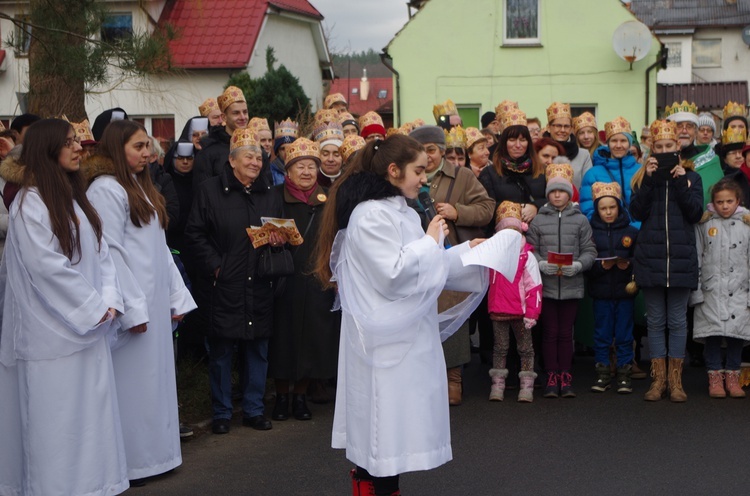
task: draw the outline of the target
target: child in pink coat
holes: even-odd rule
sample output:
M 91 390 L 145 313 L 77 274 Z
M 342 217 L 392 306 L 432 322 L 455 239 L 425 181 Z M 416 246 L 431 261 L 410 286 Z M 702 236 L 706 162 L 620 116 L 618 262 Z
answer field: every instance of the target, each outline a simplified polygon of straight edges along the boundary
M 488 307 L 494 330 L 493 368 L 489 372 L 492 382 L 489 401 L 503 401 L 507 374 L 506 361 L 509 348 L 510 330 L 512 329 L 516 338 L 517 350 L 521 359 L 520 384 L 518 402 L 533 402 L 534 379 L 538 375 L 533 371 L 534 361 L 534 354 L 531 329 L 535 326 L 541 311 L 542 291 L 541 277 L 536 259 L 531 253 L 533 247 L 525 241 L 519 258 L 517 274 L 512 282 L 494 270 L 490 270 L 490 284 L 488 300 Z M 523 234 L 528 227 L 521 220 L 521 205 L 504 200 L 496 210 L 496 231 L 503 229 L 515 229 Z

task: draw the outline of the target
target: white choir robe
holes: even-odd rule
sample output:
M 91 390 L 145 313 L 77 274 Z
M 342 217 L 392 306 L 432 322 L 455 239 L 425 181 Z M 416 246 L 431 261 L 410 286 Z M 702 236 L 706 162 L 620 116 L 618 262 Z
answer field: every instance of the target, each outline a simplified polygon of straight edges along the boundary
M 348 459 L 378 477 L 434 468 L 452 459 L 445 361 L 438 328 L 437 296 L 443 288 L 461 291 L 481 291 L 486 279 L 486 269 L 478 266 L 463 266 L 457 258 L 469 249 L 468 242 L 446 250 L 423 232 L 417 213 L 406 204 L 403 196 L 364 202 L 355 208 L 346 231 L 338 262 L 332 257 L 332 267 L 339 286 L 342 312 L 338 381 L 332 439 L 332 448 L 345 448 Z M 357 308 L 357 319 L 346 309 Z
M 109 340 L 112 335 L 112 320 L 100 321 L 110 307 L 123 311 L 114 265 L 105 240 L 99 243 L 84 213 L 76 203 L 75 212 L 79 221 L 81 256 L 75 255 L 72 262 L 63 254 L 57 238 L 53 236 L 48 211 L 35 188 L 20 191 L 12 205 L 3 261 L 0 270 L 3 295 L 3 319 L 0 337 L 0 463 L 0 495 L 113 495 L 125 491 L 129 486 Z
M 155 215 L 151 222 L 139 228 L 131 222 L 126 191 L 113 176 L 103 175 L 94 180 L 86 193 L 102 219 L 104 235 L 110 248 L 120 282 L 126 312 L 120 318 L 121 331 L 112 352 L 119 405 L 127 458 L 128 473 L 130 480 L 154 476 L 168 471 L 180 465 L 181 457 L 171 316 L 184 314 L 196 308 L 196 304 L 185 286 L 166 243 L 165 233 Z M 140 334 L 128 333 L 127 329 L 148 321 L 147 332 Z

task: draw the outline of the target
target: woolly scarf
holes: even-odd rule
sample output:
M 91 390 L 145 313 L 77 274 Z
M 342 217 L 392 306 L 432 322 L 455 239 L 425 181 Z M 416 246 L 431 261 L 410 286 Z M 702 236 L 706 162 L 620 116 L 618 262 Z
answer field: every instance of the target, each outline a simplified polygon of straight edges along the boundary
M 308 190 L 304 191 L 287 179 L 284 183 L 285 188 L 293 197 L 302 202 L 309 205 L 310 204 L 309 200 L 316 188 L 316 183 L 310 188 Z
M 522 174 L 527 172 L 531 170 L 532 164 L 531 158 L 527 155 L 524 155 L 516 161 L 511 160 L 501 157 L 499 157 L 502 168 L 513 172 Z

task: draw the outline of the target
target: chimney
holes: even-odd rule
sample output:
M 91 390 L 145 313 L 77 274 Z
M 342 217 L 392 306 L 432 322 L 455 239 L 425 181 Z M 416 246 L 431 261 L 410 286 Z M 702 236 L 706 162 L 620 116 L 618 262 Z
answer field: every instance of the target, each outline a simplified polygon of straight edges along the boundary
M 363 67 L 363 76 L 360 82 L 360 100 L 365 101 L 368 99 L 369 94 L 370 84 L 367 77 L 367 69 Z

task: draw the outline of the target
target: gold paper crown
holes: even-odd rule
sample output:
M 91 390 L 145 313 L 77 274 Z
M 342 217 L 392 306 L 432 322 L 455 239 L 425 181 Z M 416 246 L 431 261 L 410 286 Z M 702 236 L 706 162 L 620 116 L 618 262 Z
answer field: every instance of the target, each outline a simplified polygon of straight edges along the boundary
M 291 137 L 296 139 L 298 137 L 299 127 L 298 123 L 295 122 L 288 118 L 281 122 L 276 122 L 275 127 L 274 138 L 287 137 Z
M 404 132 L 401 128 L 395 128 L 391 127 L 387 129 L 386 134 L 386 138 L 387 138 L 396 134 L 407 135 L 409 134 Z
M 217 100 L 213 98 L 208 98 L 198 107 L 199 113 L 203 117 L 208 117 L 211 111 L 217 109 L 218 111 L 219 107 Z
M 228 86 L 222 95 L 217 98 L 217 102 L 220 110 L 223 114 L 225 111 L 231 104 L 239 102 L 246 102 L 245 97 L 241 89 L 237 87 L 233 86 Z
M 466 146 L 467 149 L 474 145 L 474 144 L 480 140 L 485 140 L 486 142 L 486 138 L 479 129 L 472 127 L 465 128 Z
M 504 100 L 498 104 L 495 108 L 496 119 L 501 120 L 504 114 L 508 112 L 512 109 L 518 109 L 518 103 L 508 100 Z
M 455 126 L 449 131 L 445 131 L 446 142 L 445 144 L 446 148 L 462 148 L 462 149 L 466 147 L 466 134 L 464 129 L 460 126 Z
M 742 117 L 746 117 L 746 109 L 744 105 L 735 102 L 729 101 L 723 109 L 723 119 L 736 116 Z
M 455 104 L 452 100 L 448 99 L 443 104 L 434 105 L 433 110 L 433 115 L 435 119 L 436 123 L 439 123 L 439 117 L 442 115 L 459 115 L 457 108 Z
M 566 117 L 572 119 L 572 115 L 570 105 L 565 103 L 554 102 L 546 109 L 548 124 L 552 123 L 555 119 L 562 118 Z
M 573 132 L 576 136 L 580 130 L 587 127 L 591 127 L 596 130 L 598 129 L 595 116 L 588 112 L 584 112 L 579 116 L 573 118 Z
M 315 113 L 314 120 L 315 126 L 320 126 L 320 125 L 333 122 L 334 123 L 338 123 L 339 119 L 339 114 L 337 110 L 331 109 L 320 109 Z
M 631 134 L 632 132 L 630 124 L 627 120 L 622 117 L 618 117 L 609 122 L 605 123 L 605 141 L 608 141 L 613 135 L 618 134 Z
M 365 139 L 358 135 L 350 134 L 344 138 L 343 142 L 339 149 L 340 153 L 342 156 L 344 162 L 348 161 L 352 154 L 366 146 L 366 142 Z
M 424 120 L 420 118 L 413 120 L 412 123 L 412 129 L 415 129 L 419 127 L 423 126 L 426 124 Z
M 313 132 L 313 140 L 319 143 L 330 140 L 334 140 L 343 141 L 344 137 L 342 126 L 337 122 L 329 122 L 328 124 L 324 124 L 315 128 Z
M 604 183 L 606 182 L 595 182 L 592 186 L 592 192 L 593 202 L 603 197 L 613 197 L 618 199 L 622 199 L 621 189 L 620 185 L 616 182 Z
M 309 158 L 314 160 L 319 163 L 320 161 L 320 149 L 318 143 L 305 138 L 299 138 L 286 147 L 286 159 L 285 164 L 287 167 L 297 160 L 305 158 Z
M 677 141 L 677 130 L 675 122 L 664 120 L 656 120 L 649 126 L 652 142 L 666 139 L 670 140 Z
M 545 172 L 545 177 L 548 182 L 552 179 L 558 177 L 566 180 L 572 183 L 573 177 L 573 170 L 570 164 L 564 163 L 552 163 L 547 166 Z
M 371 111 L 361 116 L 359 122 L 361 130 L 370 125 L 378 125 L 384 127 L 382 119 L 380 115 L 373 111 Z
M 343 94 L 339 93 L 334 93 L 327 96 L 324 101 L 324 109 L 331 109 L 335 103 L 342 103 L 345 105 L 349 105 Z
M 352 121 L 357 122 L 355 118 L 353 117 L 351 113 L 345 111 L 339 114 L 338 122 L 343 126 L 346 121 Z
M 506 218 L 514 218 L 520 221 L 522 220 L 521 205 L 517 203 L 509 201 L 502 201 L 496 210 L 496 223 Z
M 88 119 L 84 119 L 81 123 L 71 123 L 74 129 L 76 137 L 79 138 L 82 144 L 89 144 L 87 142 L 96 142 L 94 137 L 91 131 L 90 126 Z
M 744 144 L 747 140 L 747 130 L 742 128 L 729 128 L 722 131 L 722 136 L 721 141 L 723 145 L 740 143 Z
M 251 129 L 256 133 L 264 130 L 271 131 L 267 119 L 258 117 L 253 117 L 249 122 L 247 127 Z
M 697 105 L 691 102 L 683 101 L 682 103 L 674 102 L 671 106 L 667 106 L 664 113 L 664 117 L 665 119 L 677 113 L 682 112 L 695 114 L 697 117 L 698 110 Z
M 500 122 L 503 129 L 511 126 L 518 125 L 527 126 L 526 114 L 518 108 L 512 108 L 503 114 Z
M 243 128 L 239 129 L 235 129 L 230 140 L 230 152 L 237 148 L 249 146 L 259 147 L 260 145 L 254 130 L 247 128 Z

